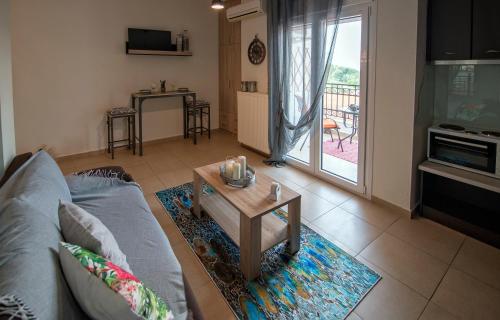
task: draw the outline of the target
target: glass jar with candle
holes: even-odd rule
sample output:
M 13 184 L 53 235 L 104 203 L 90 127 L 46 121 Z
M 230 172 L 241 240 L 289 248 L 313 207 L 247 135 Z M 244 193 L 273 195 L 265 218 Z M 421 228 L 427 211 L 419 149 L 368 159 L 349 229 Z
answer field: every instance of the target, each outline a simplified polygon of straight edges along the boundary
M 247 176 L 246 172 L 247 166 L 247 161 L 246 156 L 238 156 L 238 162 L 240 165 L 240 174 L 241 178 L 245 178 Z
M 227 157 L 226 158 L 225 165 L 224 176 L 228 178 L 233 178 L 233 173 L 235 165 L 236 162 L 234 157 L 233 156 L 229 156 Z
M 255 170 L 247 165 L 247 160 L 245 156 L 237 156 L 239 157 L 228 156 L 225 162 L 219 165 L 220 175 L 222 179 L 227 185 L 238 188 L 244 188 L 249 186 L 256 181 L 255 174 Z

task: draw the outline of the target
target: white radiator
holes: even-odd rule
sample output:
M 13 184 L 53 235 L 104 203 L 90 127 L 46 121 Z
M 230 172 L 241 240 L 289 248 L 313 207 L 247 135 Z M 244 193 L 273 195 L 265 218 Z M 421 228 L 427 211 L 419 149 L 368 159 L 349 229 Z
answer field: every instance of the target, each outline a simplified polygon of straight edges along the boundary
M 268 95 L 264 93 L 250 92 L 244 92 L 238 91 L 237 95 L 238 117 L 238 140 L 240 143 L 267 154 L 270 153 L 268 145 Z

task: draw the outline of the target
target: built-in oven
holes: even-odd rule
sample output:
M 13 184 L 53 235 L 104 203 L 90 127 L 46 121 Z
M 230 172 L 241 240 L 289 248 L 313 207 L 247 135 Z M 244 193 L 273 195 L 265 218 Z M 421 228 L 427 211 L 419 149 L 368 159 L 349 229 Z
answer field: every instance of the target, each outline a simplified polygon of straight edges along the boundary
M 440 129 L 430 128 L 428 139 L 428 159 L 431 161 L 460 168 L 498 178 L 500 178 L 500 158 L 499 139 L 494 139 L 477 135 L 470 135 L 464 132 L 450 132 Z

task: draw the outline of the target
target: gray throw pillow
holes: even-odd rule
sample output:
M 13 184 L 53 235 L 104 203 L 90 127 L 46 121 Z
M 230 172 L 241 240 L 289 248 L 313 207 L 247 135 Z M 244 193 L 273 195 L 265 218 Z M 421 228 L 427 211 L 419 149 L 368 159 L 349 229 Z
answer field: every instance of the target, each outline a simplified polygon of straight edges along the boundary
M 132 273 L 124 255 L 110 230 L 97 218 L 83 209 L 73 203 L 60 200 L 59 209 L 59 217 L 60 225 L 64 239 L 68 242 L 78 245 L 106 258 L 127 272 Z

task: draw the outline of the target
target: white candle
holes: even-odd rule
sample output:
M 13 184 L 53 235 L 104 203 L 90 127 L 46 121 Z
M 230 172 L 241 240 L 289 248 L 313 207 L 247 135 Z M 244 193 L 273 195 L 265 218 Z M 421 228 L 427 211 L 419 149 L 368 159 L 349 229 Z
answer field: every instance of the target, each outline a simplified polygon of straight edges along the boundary
M 231 160 L 227 160 L 229 161 L 226 161 L 226 166 L 225 175 L 228 177 L 232 177 L 233 175 L 235 161 Z
M 236 162 L 235 162 L 233 166 L 232 178 L 235 180 L 239 180 L 241 177 L 241 167 L 240 163 Z
M 242 177 L 246 177 L 247 164 L 246 157 L 244 156 L 239 156 L 238 159 L 239 165 L 240 163 L 241 169 L 240 167 L 241 172 L 240 176 Z

